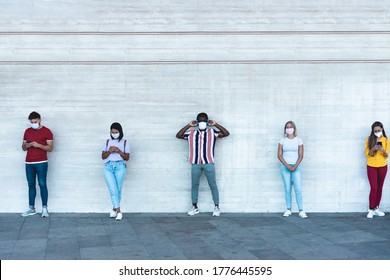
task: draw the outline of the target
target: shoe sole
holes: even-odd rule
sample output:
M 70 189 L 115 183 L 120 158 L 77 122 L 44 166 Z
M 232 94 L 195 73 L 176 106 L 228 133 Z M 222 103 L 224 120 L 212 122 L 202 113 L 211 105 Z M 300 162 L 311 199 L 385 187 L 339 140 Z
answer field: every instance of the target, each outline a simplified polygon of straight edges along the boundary
M 38 213 L 31 213 L 33 214 L 29 214 L 23 215 L 22 213 L 21 217 L 26 217 L 35 215 Z
M 199 214 L 201 212 L 197 212 L 193 214 L 191 214 L 187 213 L 188 216 L 193 216 Z
M 219 214 L 214 214 L 214 212 L 212 216 L 215 217 L 219 217 L 220 216 L 220 212 Z

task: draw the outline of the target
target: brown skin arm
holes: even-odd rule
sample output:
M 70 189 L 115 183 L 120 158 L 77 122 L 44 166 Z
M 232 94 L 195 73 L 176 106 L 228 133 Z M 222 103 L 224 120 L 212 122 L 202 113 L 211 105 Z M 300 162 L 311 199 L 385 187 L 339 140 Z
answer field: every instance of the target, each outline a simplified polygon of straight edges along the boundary
M 230 132 L 225 128 L 221 125 L 212 120 L 209 120 L 210 125 L 213 126 L 214 126 L 220 130 L 220 132 L 218 136 L 218 138 L 222 138 L 226 137 L 230 135 Z
M 22 147 L 23 151 L 27 151 L 29 148 L 33 147 L 38 148 L 47 152 L 52 152 L 54 145 L 53 140 L 47 140 L 46 143 L 46 145 L 43 145 L 36 142 L 35 141 L 28 143 L 25 141 L 22 142 Z
M 193 120 L 181 129 L 179 131 L 176 135 L 176 138 L 180 139 L 184 139 L 184 135 L 187 130 L 192 127 L 195 127 L 196 126 L 196 122 L 197 121 Z
M 292 172 L 294 172 L 301 162 L 303 158 L 304 150 L 304 146 L 302 145 L 301 144 L 298 148 L 298 158 L 296 164 L 289 170 Z
M 118 148 L 113 146 L 111 146 L 107 152 L 103 151 L 102 152 L 102 159 L 104 160 L 108 158 L 111 153 L 115 153 L 115 152 L 119 153 L 120 156 L 126 161 L 128 161 L 130 159 L 130 155 L 129 153 L 125 153 Z
M 22 143 L 22 149 L 23 151 L 27 151 L 28 149 L 32 147 L 31 143 L 26 143 L 28 142 L 24 140 Z
M 283 151 L 282 147 L 283 147 L 280 143 L 278 146 L 278 158 L 281 163 L 289 170 L 291 169 L 291 166 L 284 160 L 283 155 Z
M 209 122 L 211 126 L 214 126 L 220 130 L 220 132 L 218 136 L 218 138 L 221 138 L 226 137 L 230 135 L 230 132 L 225 128 L 221 125 L 212 120 L 209 121 Z M 184 135 L 187 130 L 192 127 L 195 127 L 196 125 L 196 121 L 194 120 L 192 121 L 181 129 L 176 135 L 177 138 L 180 139 L 184 139 Z
M 383 147 L 379 145 L 375 145 L 368 153 L 368 155 L 373 156 L 375 152 L 376 151 L 380 151 L 382 152 L 384 157 L 388 157 L 388 155 Z
M 102 151 L 102 159 L 104 160 L 108 158 L 108 156 L 112 153 L 109 151 L 105 152 L 107 151 Z
M 130 154 L 129 153 L 125 153 L 119 149 L 120 148 L 113 147 L 116 148 L 116 152 L 119 153 L 120 156 L 126 161 L 128 161 L 130 157 Z

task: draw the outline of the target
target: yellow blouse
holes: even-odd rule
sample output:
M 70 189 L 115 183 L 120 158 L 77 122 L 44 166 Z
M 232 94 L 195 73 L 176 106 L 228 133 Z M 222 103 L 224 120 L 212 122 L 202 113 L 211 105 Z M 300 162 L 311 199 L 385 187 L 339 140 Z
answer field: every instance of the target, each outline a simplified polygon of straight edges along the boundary
M 368 140 L 369 138 L 366 139 L 365 148 L 365 154 L 367 158 L 367 165 L 373 167 L 382 167 L 387 165 L 387 157 L 385 157 L 382 151 L 377 151 L 375 155 L 374 153 L 374 156 L 371 156 L 368 154 L 369 150 L 369 145 Z M 387 154 L 389 153 L 389 145 L 388 140 L 386 137 L 382 136 L 379 141 L 383 142 L 382 143 L 382 145 Z

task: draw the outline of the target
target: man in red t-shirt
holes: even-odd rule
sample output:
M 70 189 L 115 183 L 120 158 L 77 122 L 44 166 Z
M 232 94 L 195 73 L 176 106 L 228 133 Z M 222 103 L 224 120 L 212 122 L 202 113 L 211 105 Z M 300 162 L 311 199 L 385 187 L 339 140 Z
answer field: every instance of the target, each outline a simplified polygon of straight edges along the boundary
M 50 217 L 47 209 L 48 191 L 46 182 L 48 166 L 47 152 L 51 152 L 53 149 L 53 133 L 46 127 L 41 125 L 41 118 L 40 114 L 36 112 L 31 112 L 28 118 L 31 124 L 31 128 L 26 129 L 24 135 L 22 145 L 23 151 L 27 151 L 25 163 L 26 177 L 27 177 L 29 192 L 29 208 L 20 215 L 23 217 L 30 216 L 36 214 L 35 206 L 36 188 L 36 179 L 37 177 L 42 201 L 42 217 Z

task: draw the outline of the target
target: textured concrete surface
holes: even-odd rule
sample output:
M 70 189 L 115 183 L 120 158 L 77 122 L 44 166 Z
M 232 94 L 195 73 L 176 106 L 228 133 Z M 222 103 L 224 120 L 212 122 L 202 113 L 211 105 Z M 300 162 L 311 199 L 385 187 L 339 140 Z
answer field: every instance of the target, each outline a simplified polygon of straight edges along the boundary
M 389 95 L 390 57 L 389 41 L 390 23 L 390 5 L 387 1 L 349 0 L 306 1 L 256 0 L 123 1 L 56 1 L 0 0 L 0 137 L 1 154 L 0 169 L 1 190 L 0 212 L 21 212 L 27 207 L 27 185 L 24 173 L 24 154 L 20 147 L 24 130 L 28 126 L 27 115 L 35 109 L 42 114 L 43 124 L 54 130 L 55 147 L 49 158 L 49 209 L 54 212 L 106 212 L 111 206 L 103 175 L 101 151 L 109 134 L 110 123 L 120 121 L 131 146 L 131 158 L 124 187 L 122 207 L 125 212 L 185 212 L 190 204 L 190 166 L 186 163 L 188 152 L 186 143 L 175 138 L 175 133 L 201 111 L 209 112 L 210 117 L 224 125 L 232 135 L 216 144 L 217 181 L 220 189 L 221 205 L 225 212 L 280 212 L 284 210 L 284 194 L 276 154 L 284 123 L 294 119 L 305 145 L 305 156 L 303 162 L 303 201 L 306 212 L 363 212 L 367 210 L 369 188 L 366 174 L 363 150 L 365 137 L 370 133 L 370 125 L 377 120 L 383 121 L 385 129 L 390 125 Z M 200 208 L 207 209 L 212 203 L 206 181 L 202 179 L 200 191 Z M 390 211 L 390 190 L 386 180 L 381 208 Z
M 125 213 L 123 221 L 118 221 L 108 218 L 108 214 L 62 214 L 52 213 L 49 219 L 42 218 L 38 215 L 22 218 L 17 214 L 0 214 L 0 259 L 5 260 L 43 260 L 47 259 L 64 260 L 90 259 L 94 260 L 107 259 L 164 260 L 318 260 L 390 260 L 389 234 L 390 220 L 388 216 L 380 218 L 367 219 L 364 213 L 309 213 L 309 218 L 304 220 L 295 215 L 285 218 L 280 213 L 264 214 L 247 213 L 243 214 L 222 214 L 219 218 L 211 217 L 211 213 L 205 212 L 193 217 L 189 217 L 182 213 L 158 214 L 135 214 Z

